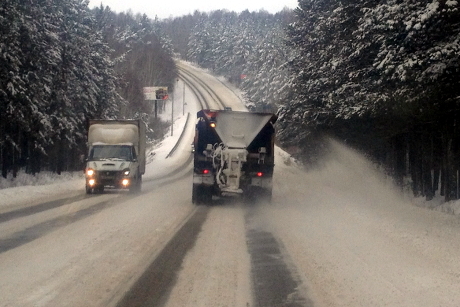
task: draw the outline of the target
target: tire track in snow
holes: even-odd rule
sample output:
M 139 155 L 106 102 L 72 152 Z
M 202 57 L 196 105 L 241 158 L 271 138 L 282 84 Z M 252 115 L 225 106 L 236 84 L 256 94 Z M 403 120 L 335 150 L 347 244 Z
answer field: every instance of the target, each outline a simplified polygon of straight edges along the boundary
M 59 228 L 81 220 L 93 214 L 101 211 L 107 208 L 112 207 L 126 201 L 127 197 L 120 197 L 116 199 L 111 199 L 101 202 L 99 202 L 91 206 L 71 214 L 57 217 L 24 229 L 13 234 L 6 238 L 0 240 L 0 253 L 3 253 L 9 250 L 16 248 L 39 238 Z
M 283 247 L 282 243 L 275 238 L 272 233 L 255 226 L 253 222 L 253 218 L 256 213 L 257 206 L 249 209 L 246 215 L 246 227 L 247 245 L 251 260 L 251 269 L 254 297 L 254 307 L 275 307 L 279 306 L 290 307 L 313 307 L 313 302 L 304 296 L 301 292 L 302 284 L 301 279 L 297 277 L 295 265 L 287 261 L 289 257 Z M 268 204 L 260 204 L 263 206 Z
M 0 214 L 0 223 L 8 221 L 14 219 L 26 216 L 45 211 L 66 205 L 90 197 L 85 194 L 81 195 L 78 195 L 74 197 L 55 200 L 28 207 L 23 208 L 12 211 L 7 212 Z

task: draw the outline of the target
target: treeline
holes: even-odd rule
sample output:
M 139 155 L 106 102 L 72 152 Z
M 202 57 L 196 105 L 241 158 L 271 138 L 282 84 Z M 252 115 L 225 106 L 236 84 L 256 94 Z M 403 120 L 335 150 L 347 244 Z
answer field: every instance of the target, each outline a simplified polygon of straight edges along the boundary
M 150 106 L 143 101 L 142 86 L 174 84 L 175 67 L 167 41 L 162 41 L 156 33 L 156 23 L 143 16 L 126 13 L 116 14 L 105 8 L 89 10 L 85 1 L 71 0 L 52 1 L 4 0 L 0 6 L 0 171 L 5 179 L 10 172 L 15 176 L 18 170 L 23 169 L 28 173 L 34 174 L 43 170 L 55 172 L 81 170 L 82 164 L 81 158 L 86 152 L 86 122 L 92 118 L 141 118 L 152 126 L 160 124 L 149 118 Z
M 286 64 L 289 58 L 290 48 L 286 48 L 284 28 L 293 21 L 294 14 L 292 10 L 286 9 L 276 14 L 271 14 L 265 11 L 253 12 L 245 11 L 238 13 L 222 10 L 206 13 L 196 12 L 191 15 L 165 20 L 162 24 L 163 33 L 170 37 L 176 52 L 185 60 L 193 62 L 204 68 L 210 69 L 218 75 L 223 76 L 242 89 L 246 96 L 249 108 L 255 111 L 274 111 L 284 103 L 289 92 L 287 85 L 289 76 Z
M 333 137 L 361 150 L 377 163 L 383 166 L 402 188 L 410 187 L 415 194 L 432 198 L 438 190 L 447 200 L 460 198 L 460 140 L 458 135 L 460 92 L 460 21 L 458 1 L 449 0 L 407 1 L 392 0 L 376 1 L 300 0 L 296 11 L 284 10 L 278 14 L 218 11 L 207 14 L 196 12 L 192 15 L 168 20 L 163 23 L 164 31 L 169 34 L 177 51 L 182 57 L 229 79 L 246 93 L 250 108 L 254 110 L 277 110 L 280 117 L 278 122 L 279 142 L 285 148 L 289 148 L 308 164 L 314 164 L 322 155 L 326 137 Z
M 384 166 L 401 187 L 410 186 L 415 195 L 425 196 L 430 200 L 438 190 L 447 200 L 459 198 L 460 142 L 459 130 L 460 80 L 460 15 L 458 2 L 446 0 L 412 1 L 349 1 L 301 0 L 296 11 L 296 20 L 288 29 L 289 44 L 296 54 L 290 64 L 292 75 L 293 99 L 280 109 L 280 137 L 284 144 L 298 144 L 301 149 L 312 157 L 319 147 L 318 136 L 326 135 L 336 137 L 365 152 L 378 163 Z

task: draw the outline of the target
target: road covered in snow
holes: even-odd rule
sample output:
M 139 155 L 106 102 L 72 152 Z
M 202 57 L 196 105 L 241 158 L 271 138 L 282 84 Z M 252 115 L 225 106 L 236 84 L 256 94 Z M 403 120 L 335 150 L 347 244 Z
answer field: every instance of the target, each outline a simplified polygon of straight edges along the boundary
M 361 155 L 336 142 L 330 142 L 330 150 L 320 167 L 307 171 L 301 169 L 289 155 L 277 148 L 272 204 L 244 204 L 237 199 L 218 200 L 214 206 L 196 206 L 191 203 L 191 178 L 190 145 L 194 130 L 195 102 L 187 88 L 184 103 L 180 84 L 175 101 L 179 109 L 186 106 L 186 113 L 177 112 L 173 137 L 169 135 L 148 155 L 149 162 L 141 195 L 110 191 L 100 195 L 85 195 L 83 177 L 41 186 L 25 186 L 0 190 L 0 306 L 127 306 L 144 305 L 173 307 L 182 306 L 313 306 L 317 307 L 328 306 L 460 306 L 460 246 L 459 242 L 460 224 L 458 217 L 414 206 L 411 199 L 402 195 Z M 206 75 L 206 81 L 235 108 L 242 102 L 219 81 Z M 167 158 L 183 127 L 185 141 L 172 156 Z

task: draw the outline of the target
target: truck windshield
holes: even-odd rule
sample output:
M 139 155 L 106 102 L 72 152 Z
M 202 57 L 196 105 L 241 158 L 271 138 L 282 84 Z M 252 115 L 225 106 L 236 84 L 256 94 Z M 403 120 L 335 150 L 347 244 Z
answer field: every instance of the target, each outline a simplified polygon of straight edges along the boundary
M 89 160 L 108 160 L 106 159 L 115 160 L 120 160 L 131 161 L 135 158 L 135 154 L 133 154 L 133 150 L 132 146 L 126 145 L 94 145 L 90 151 Z

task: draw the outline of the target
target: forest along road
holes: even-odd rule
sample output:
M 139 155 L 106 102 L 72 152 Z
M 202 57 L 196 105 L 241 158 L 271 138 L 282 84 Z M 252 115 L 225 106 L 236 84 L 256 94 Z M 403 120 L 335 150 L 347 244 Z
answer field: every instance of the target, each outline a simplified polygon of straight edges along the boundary
M 213 206 L 194 206 L 191 202 L 191 178 L 189 160 L 190 150 L 188 141 L 187 146 L 180 146 L 172 158 L 164 160 L 155 159 L 149 164 L 142 194 L 110 193 L 79 198 L 79 193 L 84 194 L 83 186 L 70 193 L 69 201 L 52 203 L 52 199 L 29 203 L 43 206 L 41 210 L 19 211 L 25 204 L 9 205 L 0 216 L 0 306 L 237 306 L 351 306 L 460 306 L 460 245 L 458 239 L 460 220 L 456 217 L 413 206 L 396 191 L 358 154 L 332 141 L 329 155 L 325 156 L 321 167 L 307 172 L 302 170 L 282 150 L 277 150 L 272 204 L 243 204 L 237 199 L 217 200 Z M 175 158 L 183 171 L 170 178 L 156 171 Z M 198 76 L 205 73 L 182 63 Z M 215 92 L 220 95 L 229 96 L 223 86 Z

